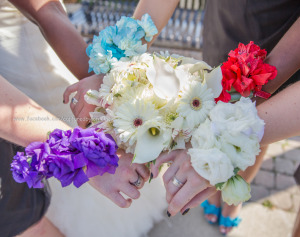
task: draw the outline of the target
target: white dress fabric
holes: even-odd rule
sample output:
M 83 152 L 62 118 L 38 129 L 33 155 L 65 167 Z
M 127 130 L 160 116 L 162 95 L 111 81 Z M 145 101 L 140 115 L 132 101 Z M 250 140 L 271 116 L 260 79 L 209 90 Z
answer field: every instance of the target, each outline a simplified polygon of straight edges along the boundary
M 78 80 L 67 70 L 44 39 L 38 28 L 21 15 L 17 10 L 4 1 L 0 0 L 0 74 L 11 83 L 53 114 L 73 126 L 77 126 L 68 105 L 62 103 L 64 89 Z M 100 194 L 87 184 L 85 184 L 78 189 L 73 186 L 62 188 L 59 182 L 53 179 L 49 179 L 52 192 L 52 200 L 48 211 L 46 215 L 67 237 L 84 237 L 88 236 L 119 237 L 135 237 L 146 236 L 148 231 L 153 227 L 154 223 L 163 220 L 163 213 L 166 209 L 165 192 L 161 178 L 146 184 L 141 191 L 141 196 L 138 200 L 134 200 L 131 207 L 126 209 L 122 209 L 118 207 L 108 199 Z M 35 123 L 39 126 L 38 122 Z

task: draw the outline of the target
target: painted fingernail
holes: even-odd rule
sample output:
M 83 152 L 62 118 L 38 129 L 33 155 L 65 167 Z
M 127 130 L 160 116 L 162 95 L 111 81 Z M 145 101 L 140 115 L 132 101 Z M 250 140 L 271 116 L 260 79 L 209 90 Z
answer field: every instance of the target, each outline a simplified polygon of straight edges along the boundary
M 153 179 L 153 173 L 151 171 L 150 178 L 151 179 Z
M 168 217 L 172 216 L 171 215 L 168 210 L 167 213 Z
M 88 123 L 86 126 L 86 128 L 89 128 L 92 124 L 93 123 Z
M 183 215 L 185 215 L 189 212 L 190 208 L 186 209 L 182 214 Z

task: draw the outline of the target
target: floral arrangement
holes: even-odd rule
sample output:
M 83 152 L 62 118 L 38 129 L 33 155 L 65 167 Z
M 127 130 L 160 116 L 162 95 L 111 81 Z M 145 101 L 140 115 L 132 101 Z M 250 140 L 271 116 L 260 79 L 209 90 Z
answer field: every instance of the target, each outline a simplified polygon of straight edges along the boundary
M 98 175 L 102 175 L 107 172 L 114 174 L 118 164 L 118 156 L 116 155 L 117 145 L 110 135 L 98 131 L 94 128 L 82 129 L 78 127 L 73 130 L 64 131 L 57 129 L 50 133 L 47 142 L 34 142 L 27 146 L 25 152 L 18 152 L 14 157 L 11 167 L 11 171 L 16 182 L 21 183 L 26 182 L 30 188 L 43 188 L 43 180 L 54 177 L 61 182 L 62 187 L 68 186 L 72 183 L 78 188 L 92 177 Z
M 123 58 L 129 58 L 136 55 L 139 55 L 146 52 L 147 48 L 147 45 L 142 43 L 142 39 L 145 39 L 145 41 L 150 42 L 154 35 L 158 33 L 158 31 L 149 15 L 146 14 L 142 16 L 141 20 L 137 20 L 133 18 L 129 17 L 122 16 L 120 20 L 114 26 L 110 26 L 106 28 L 100 32 L 98 37 L 94 36 L 92 44 L 89 45 L 86 51 L 88 56 L 90 57 L 89 64 L 89 72 L 93 71 L 97 74 L 109 72 L 113 64 L 119 60 Z
M 255 105 L 249 98 L 242 98 L 234 104 L 219 101 L 214 108 L 209 112 L 208 117 L 194 132 L 191 139 L 192 148 L 188 151 L 191 157 L 191 163 L 195 170 L 203 177 L 209 181 L 211 185 L 216 185 L 217 189 L 221 190 L 223 199 L 230 205 L 236 205 L 241 202 L 246 201 L 250 198 L 250 185 L 246 183 L 242 177 L 236 173 L 240 170 L 244 170 L 248 167 L 254 165 L 256 156 L 260 151 L 259 142 L 263 136 L 264 126 L 264 122 L 258 117 Z
M 220 100 L 224 102 L 234 101 L 238 100 L 241 96 L 246 97 L 258 96 L 266 99 L 270 97 L 270 94 L 261 90 L 263 85 L 264 85 L 270 80 L 274 79 L 277 75 L 277 71 L 275 67 L 264 62 L 267 54 L 266 50 L 262 49 L 251 41 L 249 44 L 245 45 L 241 43 L 237 46 L 239 47 L 233 51 L 230 51 L 229 56 L 227 61 L 223 63 L 221 67 L 223 76 L 222 83 L 223 88 L 222 92 L 216 101 Z
M 255 104 L 248 98 L 242 98 L 234 104 L 218 101 L 220 94 L 224 93 L 224 79 L 221 67 L 212 68 L 205 62 L 177 55 L 169 55 L 168 53 L 152 54 L 145 53 L 128 59 L 123 59 L 115 63 L 109 74 L 105 75 L 103 82 L 99 91 L 89 91 L 85 97 L 87 102 L 98 106 L 91 116 L 94 123 L 99 128 L 113 136 L 119 146 L 134 154 L 133 163 L 147 163 L 155 160 L 161 152 L 177 149 L 185 149 L 188 142 L 193 146 L 188 151 L 191 157 L 191 163 L 198 173 L 222 191 L 223 200 L 230 204 L 235 204 L 250 199 L 250 186 L 236 173 L 240 170 L 244 170 L 254 164 L 256 155 L 260 152 L 259 143 L 263 135 L 264 123 L 257 115 Z M 231 192 L 235 187 L 239 189 L 236 193 L 238 197 Z M 246 92 L 242 95 L 246 96 Z

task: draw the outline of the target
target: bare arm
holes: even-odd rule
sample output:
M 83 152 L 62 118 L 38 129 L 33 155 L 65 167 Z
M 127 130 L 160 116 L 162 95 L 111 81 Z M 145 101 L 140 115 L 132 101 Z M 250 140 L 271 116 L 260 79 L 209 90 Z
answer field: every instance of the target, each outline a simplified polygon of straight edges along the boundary
M 10 0 L 10 2 L 16 6 L 25 16 L 38 26 L 45 38 L 62 61 L 75 76 L 79 79 L 89 76 L 88 71 L 88 61 L 89 59 L 85 51 L 87 45 L 81 36 L 76 30 L 68 18 L 61 4 L 58 0 Z
M 55 118 L 56 117 L 44 109 L 20 91 L 14 87 L 9 83 L 0 75 L 0 112 L 0 137 L 20 145 L 26 146 L 32 142 L 37 141 L 45 141 L 48 132 L 57 128 L 67 130 L 71 128 L 66 124 Z
M 300 17 L 291 27 L 287 32 L 270 53 L 267 58 L 266 62 L 278 68 L 278 73 L 275 79 L 267 83 L 263 88 L 267 92 L 273 93 L 289 78 L 300 68 L 300 62 L 299 58 L 300 52 L 300 43 L 299 39 L 300 29 Z
M 149 47 L 155 39 L 166 25 L 167 24 L 179 2 L 179 0 L 140 0 L 137 6 L 133 15 L 135 18 L 139 19 L 146 13 L 148 13 L 151 17 L 158 30 L 158 33 L 150 43 L 147 43 Z
M 298 82 L 284 90 L 265 102 L 261 104 L 257 107 L 259 116 L 265 121 L 265 132 L 262 140 L 260 145 L 265 145 L 287 138 L 295 136 L 300 135 L 300 82 Z

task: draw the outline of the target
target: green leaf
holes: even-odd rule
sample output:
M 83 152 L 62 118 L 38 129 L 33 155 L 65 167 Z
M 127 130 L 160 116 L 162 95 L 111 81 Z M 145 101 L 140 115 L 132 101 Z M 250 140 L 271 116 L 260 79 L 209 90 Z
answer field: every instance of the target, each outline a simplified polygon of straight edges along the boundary
M 241 170 L 237 167 L 235 168 L 234 169 L 234 175 L 238 175 L 236 174 Z
M 222 190 L 223 186 L 224 186 L 225 182 L 222 182 L 215 185 L 215 186 L 217 190 Z

